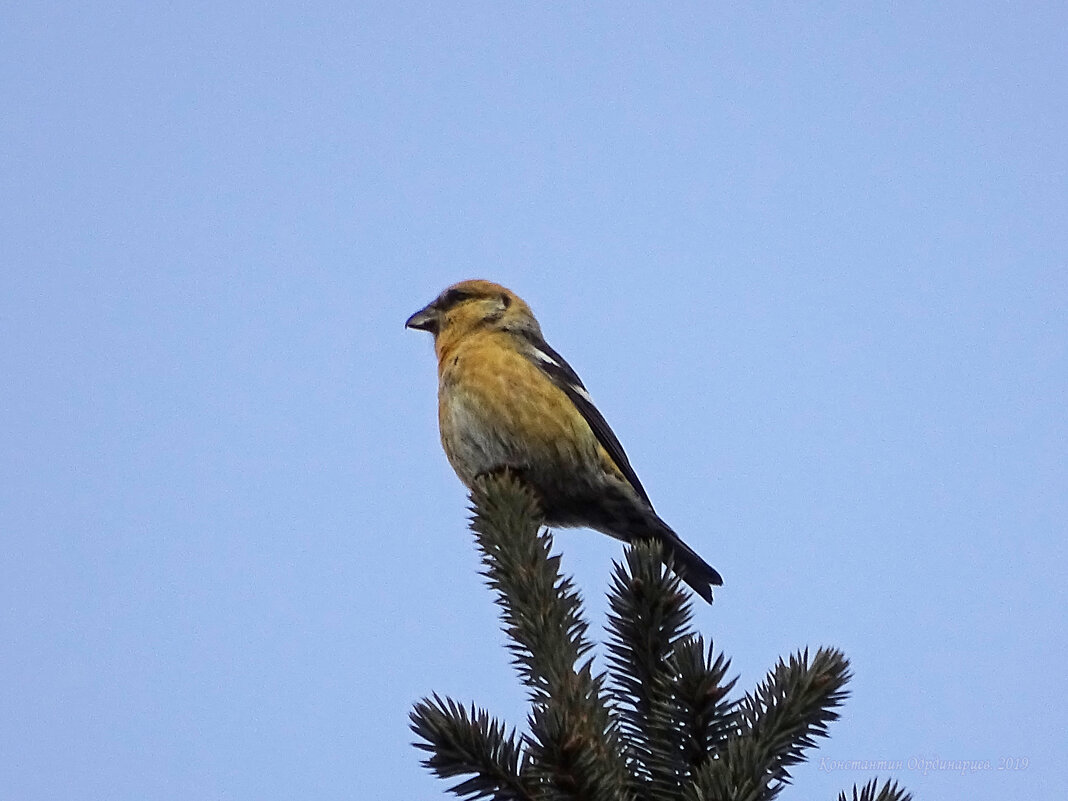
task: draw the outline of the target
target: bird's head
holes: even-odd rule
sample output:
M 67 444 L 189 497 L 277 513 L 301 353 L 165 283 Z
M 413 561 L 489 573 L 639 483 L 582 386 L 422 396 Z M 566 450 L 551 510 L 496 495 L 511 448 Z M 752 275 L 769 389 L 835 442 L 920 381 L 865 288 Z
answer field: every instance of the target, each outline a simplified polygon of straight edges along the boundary
M 512 291 L 498 284 L 484 280 L 467 280 L 450 286 L 429 304 L 412 315 L 405 323 L 405 327 L 430 332 L 441 345 L 441 338 L 453 339 L 461 337 L 481 329 L 527 331 L 540 334 L 538 325 L 528 305 Z

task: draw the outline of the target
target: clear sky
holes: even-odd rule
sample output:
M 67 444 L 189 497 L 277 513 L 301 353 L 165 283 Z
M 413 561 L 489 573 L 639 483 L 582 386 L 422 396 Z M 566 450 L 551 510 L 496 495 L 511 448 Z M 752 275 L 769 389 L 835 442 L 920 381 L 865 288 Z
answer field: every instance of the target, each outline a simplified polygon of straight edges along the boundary
M 1068 12 L 1061 3 L 710 4 L 550 3 L 38 3 L 0 10 L 0 797 L 10 800 L 443 798 L 445 786 L 422 770 L 406 724 L 412 702 L 436 690 L 520 724 L 526 711 L 465 524 L 467 500 L 437 443 L 434 364 L 429 336 L 402 329 L 405 318 L 454 280 L 483 276 L 511 286 L 535 308 L 549 342 L 575 366 L 626 448 L 658 511 L 725 576 L 726 585 L 697 618 L 749 689 L 782 654 L 828 643 L 853 659 L 852 699 L 788 797 L 828 799 L 873 771 L 829 768 L 855 759 L 901 762 L 891 776 L 927 799 L 1054 798 L 1068 779 L 1065 685 L 1068 440 Z M 571 529 L 556 538 L 599 632 L 615 540 Z M 976 772 L 914 769 L 931 758 L 989 764 Z

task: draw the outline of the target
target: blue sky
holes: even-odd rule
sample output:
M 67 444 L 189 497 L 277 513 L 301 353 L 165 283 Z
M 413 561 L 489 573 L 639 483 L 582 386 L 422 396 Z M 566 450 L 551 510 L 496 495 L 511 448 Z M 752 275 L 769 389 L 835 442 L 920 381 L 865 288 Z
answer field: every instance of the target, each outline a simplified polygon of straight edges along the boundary
M 517 725 L 526 712 L 465 525 L 467 500 L 438 447 L 431 342 L 402 321 L 452 281 L 481 276 L 509 285 L 535 308 L 549 342 L 575 366 L 625 446 L 658 511 L 726 576 L 715 606 L 698 610 L 698 624 L 732 659 L 742 687 L 752 687 L 782 654 L 828 643 L 853 659 L 852 699 L 787 796 L 827 799 L 872 771 L 829 768 L 855 759 L 901 761 L 889 775 L 925 798 L 1053 797 L 1068 778 L 1064 688 L 1068 487 L 1068 14 L 1060 4 L 489 4 L 36 4 L 0 11 L 0 203 L 0 755 L 0 784 L 11 799 L 138 799 L 441 798 L 445 786 L 420 769 L 406 721 L 412 702 L 433 691 L 481 704 Z M 599 627 L 615 541 L 568 529 L 556 539 Z M 974 772 L 914 769 L 930 758 L 991 764 Z

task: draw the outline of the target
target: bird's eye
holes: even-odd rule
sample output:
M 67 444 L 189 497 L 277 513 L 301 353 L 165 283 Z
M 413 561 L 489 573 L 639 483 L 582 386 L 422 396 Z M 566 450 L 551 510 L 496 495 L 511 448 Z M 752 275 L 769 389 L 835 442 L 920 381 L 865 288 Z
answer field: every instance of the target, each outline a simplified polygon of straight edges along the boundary
M 452 308 L 460 303 L 473 297 L 472 293 L 457 289 L 450 289 L 443 294 L 440 304 L 443 309 Z
M 503 308 L 506 309 L 510 306 L 511 302 L 511 298 L 506 294 L 502 294 L 500 297 Z

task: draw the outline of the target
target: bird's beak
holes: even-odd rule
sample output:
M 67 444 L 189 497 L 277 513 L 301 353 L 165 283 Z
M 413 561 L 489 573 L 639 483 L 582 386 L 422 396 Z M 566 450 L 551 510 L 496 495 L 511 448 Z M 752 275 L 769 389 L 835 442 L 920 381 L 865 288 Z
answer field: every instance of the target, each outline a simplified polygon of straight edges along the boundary
M 405 327 L 413 329 L 427 331 L 433 334 L 437 333 L 439 321 L 437 310 L 431 304 L 418 311 L 409 317 L 405 323 Z

